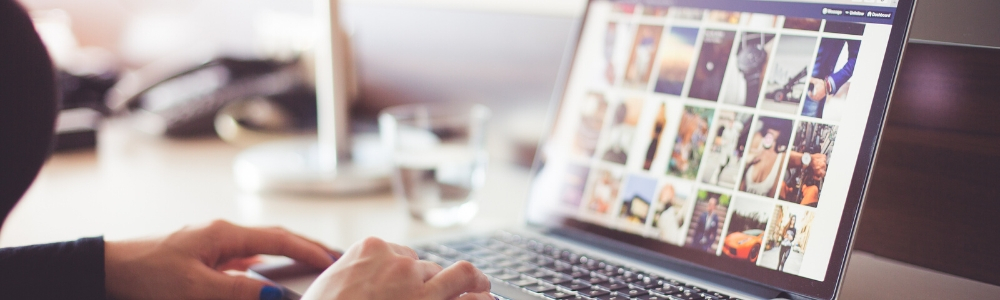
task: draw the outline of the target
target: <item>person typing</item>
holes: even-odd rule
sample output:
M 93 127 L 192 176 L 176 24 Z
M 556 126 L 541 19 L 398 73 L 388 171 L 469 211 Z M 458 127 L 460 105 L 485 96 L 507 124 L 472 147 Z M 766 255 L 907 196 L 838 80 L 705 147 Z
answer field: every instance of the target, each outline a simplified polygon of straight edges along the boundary
M 246 299 L 277 300 L 284 296 L 280 288 L 246 277 L 226 274 L 227 270 L 244 270 L 257 261 L 259 254 L 284 255 L 326 272 L 306 291 L 305 299 L 460 299 L 495 299 L 489 294 L 490 284 L 483 274 L 468 262 L 459 262 L 445 268 L 432 262 L 419 260 L 412 249 L 373 238 L 367 238 L 351 247 L 342 255 L 318 243 L 280 228 L 252 228 L 235 225 L 225 221 L 215 221 L 205 225 L 187 227 L 166 236 L 139 240 L 106 241 L 101 237 L 84 238 L 76 241 L 0 249 L 0 299 Z M 52 63 L 28 16 L 14 0 L 0 0 L 0 86 L 0 218 L 5 219 L 31 184 L 51 150 L 57 107 L 57 92 Z

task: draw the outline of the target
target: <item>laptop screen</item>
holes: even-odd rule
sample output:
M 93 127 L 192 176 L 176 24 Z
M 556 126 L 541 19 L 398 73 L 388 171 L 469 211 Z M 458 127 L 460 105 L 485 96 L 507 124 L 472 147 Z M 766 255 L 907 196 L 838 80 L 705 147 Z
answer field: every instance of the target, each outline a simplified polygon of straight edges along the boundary
M 893 0 L 775 1 L 723 0 L 619 1 L 595 0 L 588 5 L 550 133 L 541 146 L 528 212 L 530 223 L 573 227 L 655 251 L 697 265 L 786 290 L 811 295 L 827 294 L 838 281 L 857 216 L 913 3 L 898 4 Z

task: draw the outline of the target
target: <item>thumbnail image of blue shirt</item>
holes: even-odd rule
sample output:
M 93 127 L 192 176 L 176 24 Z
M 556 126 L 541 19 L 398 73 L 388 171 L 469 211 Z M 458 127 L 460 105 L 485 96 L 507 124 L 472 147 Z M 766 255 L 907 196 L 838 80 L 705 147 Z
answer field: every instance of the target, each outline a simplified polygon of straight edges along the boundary
M 696 225 L 695 234 L 693 241 L 695 245 L 693 247 L 704 251 L 711 252 L 711 247 L 715 242 L 717 237 L 719 225 L 719 218 L 715 211 L 715 205 L 709 204 L 710 209 L 702 213 Z
M 810 117 L 822 118 L 827 98 L 831 95 L 835 95 L 852 76 L 860 48 L 860 41 L 856 40 L 848 40 L 824 38 L 819 47 L 812 74 L 813 80 L 810 80 L 809 88 L 810 92 L 803 106 L 802 115 Z M 839 58 L 844 49 L 846 46 L 847 54 L 847 60 L 839 70 L 835 70 Z M 811 91 L 818 88 L 826 91 L 818 94 L 824 95 L 817 99 L 812 96 L 817 94 Z

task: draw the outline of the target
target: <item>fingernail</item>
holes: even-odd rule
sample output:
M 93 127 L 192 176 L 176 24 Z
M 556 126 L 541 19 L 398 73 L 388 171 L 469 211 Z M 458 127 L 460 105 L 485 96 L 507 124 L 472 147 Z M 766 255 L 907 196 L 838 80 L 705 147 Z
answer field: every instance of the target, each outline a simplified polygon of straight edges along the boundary
M 283 292 L 279 287 L 267 285 L 262 288 L 259 295 L 259 300 L 281 300 L 283 297 Z

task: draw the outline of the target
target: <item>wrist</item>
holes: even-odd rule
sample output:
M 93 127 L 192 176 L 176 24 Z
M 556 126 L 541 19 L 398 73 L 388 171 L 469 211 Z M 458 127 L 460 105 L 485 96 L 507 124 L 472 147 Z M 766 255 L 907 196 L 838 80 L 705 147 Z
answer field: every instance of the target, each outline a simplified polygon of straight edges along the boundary
M 128 299 L 139 294 L 129 293 L 129 288 L 142 290 L 144 288 L 136 285 L 135 279 L 150 275 L 148 274 L 142 274 L 138 265 L 142 257 L 146 254 L 140 242 L 116 241 L 118 242 L 105 242 L 105 257 L 104 261 L 105 269 L 105 289 L 108 299 Z
M 123 247 L 122 242 L 105 242 L 104 246 L 105 250 L 104 264 L 105 268 L 105 288 L 107 299 L 122 299 L 123 294 L 120 292 L 121 282 L 121 275 L 126 268 L 123 267 L 122 254 L 124 252 L 121 248 Z

